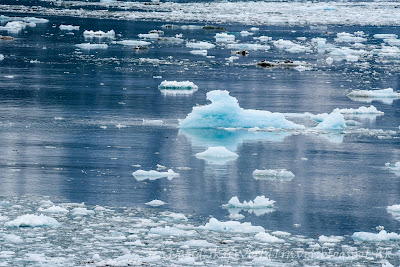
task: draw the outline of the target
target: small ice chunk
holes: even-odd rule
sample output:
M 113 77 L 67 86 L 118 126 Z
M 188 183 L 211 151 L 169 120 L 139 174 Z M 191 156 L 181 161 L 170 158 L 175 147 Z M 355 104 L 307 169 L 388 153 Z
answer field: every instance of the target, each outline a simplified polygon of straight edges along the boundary
M 142 122 L 143 125 L 161 125 L 165 122 L 162 120 L 147 120 L 143 119 Z
M 193 236 L 197 236 L 198 234 L 196 231 L 192 230 L 184 230 L 174 227 L 168 226 L 164 226 L 166 227 L 159 227 L 151 228 L 149 232 L 149 233 L 154 234 L 165 236 L 177 236 L 184 237 L 184 236 L 188 237 Z
M 20 216 L 13 220 L 5 223 L 4 225 L 7 227 L 38 227 L 53 226 L 57 226 L 60 224 L 59 223 L 56 219 L 42 215 L 26 214 L 21 216 Z
M 235 36 L 233 34 L 223 33 L 217 33 L 214 37 L 216 40 L 216 42 L 234 42 L 235 40 Z
M 400 221 L 400 204 L 395 205 L 389 206 L 387 208 L 387 212 L 389 212 L 396 220 Z M 398 168 L 398 171 L 400 171 L 400 162 L 397 162 L 399 163 L 398 166 L 399 164 Z
M 242 50 L 251 50 L 253 51 L 262 50 L 266 51 L 270 49 L 270 46 L 266 45 L 257 44 L 245 43 L 233 43 L 227 45 L 227 48 L 231 49 Z
M 93 37 L 100 38 L 111 38 L 111 39 L 115 38 L 115 31 L 113 30 L 107 31 L 109 32 L 104 32 L 100 30 L 98 31 L 89 30 L 85 30 L 83 34 L 85 38 L 95 38 Z
M 137 40 L 121 40 L 123 41 L 118 41 L 115 43 L 127 46 L 147 46 L 151 44 L 150 42 Z
M 76 44 L 75 46 L 82 49 L 86 50 L 97 49 L 107 49 L 108 47 L 108 45 L 107 44 L 103 44 L 87 43 L 83 43 L 79 44 Z
M 2 54 L 0 54 L 0 61 L 4 60 L 5 56 Z M 7 78 L 9 77 L 4 76 Z
M 152 201 L 145 203 L 145 204 L 149 206 L 156 207 L 161 206 L 167 204 L 163 201 L 159 200 L 152 200 Z
M 149 33 L 145 34 L 138 34 L 138 37 L 141 38 L 154 39 L 158 39 L 159 37 L 159 33 Z
M 205 230 L 221 232 L 245 233 L 254 233 L 263 232 L 265 231 L 263 227 L 259 226 L 253 226 L 250 222 L 246 222 L 242 223 L 235 221 L 231 221 L 221 222 L 219 221 L 215 218 L 211 218 L 208 223 L 207 222 L 205 226 L 201 226 L 198 228 Z
M 253 177 L 258 180 L 264 180 L 264 179 L 268 180 L 273 179 L 284 180 L 288 180 L 288 181 L 292 180 L 295 176 L 291 171 L 288 171 L 284 169 L 277 170 L 271 169 L 259 170 L 257 169 L 253 171 Z
M 272 41 L 272 37 L 266 36 L 260 36 L 258 37 L 253 37 L 254 40 L 258 40 L 262 42 L 267 42 Z
M 203 50 L 213 49 L 215 46 L 215 45 L 208 42 L 188 42 L 186 45 L 186 47 L 194 49 L 198 49 Z
M 245 218 L 245 216 L 241 214 L 237 213 L 238 214 L 230 214 L 229 217 L 231 220 L 240 220 Z
M 341 109 L 337 108 L 332 111 L 337 112 L 344 114 L 350 114 L 354 115 L 363 114 L 376 114 L 383 115 L 384 113 L 384 112 L 377 110 L 377 108 L 372 105 L 371 105 L 368 107 L 362 106 L 356 109 L 348 108 Z
M 394 34 L 374 34 L 373 37 L 377 39 L 397 39 L 398 35 Z
M 236 153 L 232 152 L 225 148 L 226 147 L 220 146 L 222 147 L 209 147 L 206 151 L 195 154 L 198 159 L 203 159 L 210 163 L 220 164 L 224 164 L 228 162 L 237 158 L 239 157 Z
M 400 98 L 400 93 L 396 92 L 391 88 L 386 88 L 388 89 L 374 90 L 355 90 L 349 93 L 348 95 L 349 97 L 362 98 Z
M 259 28 L 257 27 L 251 27 L 250 30 L 254 32 L 255 31 L 259 31 Z
M 3 234 L 2 236 L 5 242 L 9 243 L 18 244 L 19 244 L 24 242 L 22 238 L 14 234 Z M 1 234 L 0 236 L 1 238 Z
M 92 210 L 88 210 L 87 208 L 80 207 L 78 207 L 71 210 L 71 215 L 76 216 L 81 216 L 94 215 L 95 213 L 96 212 Z
M 61 25 L 59 26 L 60 30 L 64 30 L 68 31 L 79 30 L 80 26 L 66 25 Z
M 68 210 L 62 207 L 53 205 L 53 206 L 50 207 L 46 209 L 40 207 L 38 210 L 39 212 L 48 213 L 64 214 L 69 212 Z
M 345 128 L 346 126 L 345 120 L 342 114 L 334 111 L 331 113 L 323 119 L 323 121 L 318 124 L 315 128 L 315 129 L 328 130 L 341 130 Z
M 221 207 L 226 208 L 230 208 L 251 209 L 256 209 L 273 208 L 276 201 L 272 200 L 271 200 L 263 195 L 262 196 L 258 196 L 252 201 L 251 199 L 249 202 L 245 201 L 243 201 L 243 203 L 240 202 L 237 196 L 233 197 L 229 200 L 228 204 L 225 204 Z
M 341 33 L 337 33 L 337 38 L 335 38 L 335 41 L 338 42 L 345 42 L 349 43 L 353 42 L 356 43 L 360 43 L 366 41 L 367 39 L 363 37 L 359 36 L 354 36 L 356 35 L 349 33 L 343 32 Z
M 286 242 L 284 240 L 277 237 L 273 236 L 268 233 L 264 232 L 259 232 L 253 237 L 257 240 L 262 241 L 260 242 L 271 243 L 282 243 Z
M 196 55 L 207 56 L 208 51 L 206 50 L 193 50 L 191 51 L 190 52 L 190 53 Z
M 158 87 L 159 90 L 197 90 L 198 88 L 198 86 L 193 83 L 194 82 L 186 81 L 180 81 L 182 82 L 174 81 L 170 81 L 164 80 Z
M 325 243 L 338 243 L 344 240 L 344 237 L 340 236 L 327 236 L 321 235 L 318 240 L 320 241 L 318 242 Z
M 240 35 L 243 36 L 249 36 L 254 34 L 254 33 L 243 30 L 243 31 L 240 32 Z
M 148 171 L 140 170 L 138 170 L 132 173 L 132 174 L 136 179 L 138 181 L 142 181 L 147 179 L 150 180 L 156 180 L 161 178 L 165 178 L 165 177 L 171 180 L 174 178 L 179 176 L 179 174 L 174 172 L 172 169 L 170 169 L 166 172 L 160 172 L 152 170 Z

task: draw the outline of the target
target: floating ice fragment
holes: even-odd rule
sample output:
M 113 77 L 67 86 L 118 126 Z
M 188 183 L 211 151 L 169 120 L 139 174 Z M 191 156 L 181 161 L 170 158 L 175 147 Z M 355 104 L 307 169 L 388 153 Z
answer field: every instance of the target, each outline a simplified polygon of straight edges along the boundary
M 400 93 L 396 92 L 391 88 L 386 88 L 388 89 L 374 90 L 355 90 L 349 93 L 348 96 L 353 100 L 358 100 L 366 102 L 370 102 L 374 100 L 379 100 L 384 102 L 385 103 L 390 104 L 394 101 L 392 100 L 400 98 Z
M 136 179 L 138 181 L 142 181 L 147 179 L 151 180 L 155 180 L 166 177 L 167 178 L 170 180 L 171 180 L 174 178 L 179 176 L 179 174 L 174 172 L 172 169 L 170 169 L 166 172 L 160 172 L 152 170 L 148 171 L 140 170 L 138 170 L 132 173 L 132 174 Z
M 249 36 L 255 34 L 244 30 L 240 32 L 240 35 L 243 36 Z
M 312 50 L 308 47 L 304 46 L 291 42 L 293 41 L 280 39 L 276 41 L 273 41 L 274 46 L 278 49 L 280 50 L 284 50 L 287 52 L 294 53 L 298 53 L 309 52 Z
M 52 218 L 42 215 L 25 214 L 25 215 L 20 216 L 13 220 L 5 223 L 4 225 L 7 227 L 40 227 L 53 226 L 57 226 L 59 225 L 58 221 L 53 218 Z
M 5 56 L 2 54 L 0 54 L 0 61 L 4 60 Z M 3 76 L 7 78 L 9 77 Z
M 381 230 L 379 233 L 375 234 L 376 233 L 364 232 L 355 232 L 352 236 L 352 238 L 356 241 L 376 242 L 389 241 L 395 241 L 400 240 L 400 235 L 395 233 L 389 233 L 385 230 Z
M 153 200 L 149 202 L 144 203 L 149 206 L 156 207 L 161 206 L 167 204 L 163 201 L 159 200 Z
M 192 54 L 197 55 L 207 56 L 208 51 L 206 50 L 193 50 L 189 52 Z
M 395 164 L 387 163 L 385 165 L 388 170 L 392 172 L 397 176 L 400 176 L 400 162 L 396 162 Z
M 273 236 L 268 233 L 264 232 L 259 232 L 253 237 L 257 240 L 262 241 L 260 242 L 271 243 L 282 243 L 286 242 L 284 240 L 277 237 Z
M 66 25 L 61 25 L 59 26 L 60 30 L 64 30 L 68 31 L 79 30 L 80 26 Z
M 396 220 L 400 221 L 400 204 L 395 205 L 389 206 L 387 208 L 387 212 L 389 212 Z M 400 170 L 400 163 L 399 165 L 399 172 Z
M 263 170 L 259 170 L 257 169 L 253 171 L 253 177 L 258 180 L 284 180 L 288 181 L 292 180 L 295 176 L 291 171 L 288 171 L 284 169 L 278 170 L 269 169 Z
M 374 34 L 373 37 L 377 39 L 397 39 L 398 35 L 394 34 Z
M 184 236 L 190 237 L 191 236 L 197 236 L 198 234 L 197 232 L 193 230 L 188 230 L 190 231 L 180 229 L 175 227 L 166 226 L 164 227 L 159 227 L 151 228 L 149 232 L 149 233 L 156 234 L 164 236 L 179 236 L 183 237 Z
M 335 38 L 335 41 L 338 42 L 356 42 L 358 43 L 366 41 L 368 39 L 358 36 L 354 36 L 356 35 L 349 33 L 344 32 L 340 33 L 337 33 L 337 38 Z
M 179 121 L 180 128 L 216 128 L 220 127 L 227 128 L 239 128 L 237 127 L 248 128 L 256 127 L 265 128 L 272 127 L 276 128 L 293 129 L 302 129 L 304 126 L 296 124 L 290 121 L 286 120 L 284 115 L 280 113 L 273 113 L 268 111 L 250 110 L 245 110 L 240 107 L 236 98 L 229 95 L 228 91 L 215 90 L 207 93 L 207 99 L 211 101 L 212 103 L 208 105 L 194 107 L 191 113 L 184 119 Z
M 86 38 L 95 38 L 93 37 L 100 38 L 111 38 L 111 39 L 115 38 L 115 34 L 114 30 L 111 30 L 107 32 L 104 32 L 100 30 L 98 31 L 89 30 L 85 30 L 83 34 Z
M 345 120 L 342 114 L 334 111 L 331 113 L 323 119 L 323 121 L 318 124 L 315 128 L 315 129 L 328 130 L 341 130 L 345 128 L 346 126 Z
M 323 235 L 319 236 L 319 242 L 324 243 L 336 243 L 340 242 L 344 240 L 344 237 L 340 236 L 326 236 Z
M 246 50 L 251 50 L 255 51 L 260 50 L 264 50 L 266 51 L 270 49 L 270 46 L 266 45 L 257 44 L 245 43 L 232 43 L 234 44 L 229 44 L 228 43 L 227 48 L 231 49 Z
M 203 49 L 205 50 L 212 49 L 216 46 L 215 45 L 208 42 L 188 42 L 186 45 L 186 47 L 194 49 L 199 49 L 203 50 Z
M 362 106 L 356 109 L 348 108 L 341 109 L 337 108 L 332 111 L 337 112 L 344 114 L 358 115 L 361 114 L 376 114 L 383 115 L 384 113 L 384 112 L 377 110 L 375 106 L 371 105 L 368 107 Z
M 163 90 L 197 90 L 198 88 L 198 86 L 193 83 L 194 82 L 186 81 L 179 82 L 177 81 L 168 81 L 164 80 L 158 87 L 158 89 Z
M 71 215 L 76 216 L 82 216 L 93 215 L 96 213 L 92 210 L 89 210 L 85 208 L 81 207 L 78 207 L 71 210 Z
M 118 41 L 115 43 L 127 46 L 147 46 L 151 44 L 150 42 L 137 40 L 121 40 L 123 41 Z
M 54 205 L 46 209 L 40 207 L 38 210 L 40 212 L 49 213 L 64 214 L 69 212 L 68 210 L 62 207 L 56 206 L 54 206 Z
M 245 218 L 245 216 L 241 214 L 237 213 L 238 214 L 230 214 L 229 217 L 231 220 L 241 220 Z
M 196 158 L 203 159 L 212 164 L 221 164 L 221 165 L 225 164 L 230 161 L 235 159 L 239 156 L 235 153 L 230 151 L 224 147 L 209 147 L 206 151 L 202 152 L 196 154 Z
M 5 234 L 1 235 L 0 233 L 0 237 L 1 237 L 6 241 L 4 242 L 10 243 L 19 244 L 24 242 L 22 238 L 14 234 Z
M 87 43 L 83 43 L 81 44 L 76 44 L 75 46 L 79 47 L 79 48 L 87 50 L 96 49 L 107 49 L 108 47 L 108 45 L 106 44 L 101 44 Z
M 254 226 L 249 222 L 239 223 L 241 222 L 231 221 L 221 222 L 219 221 L 215 218 L 211 218 L 208 223 L 207 222 L 205 226 L 199 226 L 200 230 L 201 229 L 212 231 L 223 232 L 245 233 L 254 233 L 263 232 L 265 231 L 263 227 L 259 226 Z
M 276 201 L 272 200 L 271 200 L 263 195 L 262 196 L 258 196 L 252 201 L 246 202 L 248 201 L 243 201 L 243 203 L 240 202 L 237 196 L 231 198 L 227 204 L 222 205 L 223 208 L 227 208 L 227 209 L 231 208 L 250 209 L 256 209 L 273 208 Z
M 139 39 L 140 38 L 155 39 L 159 38 L 159 34 L 157 33 L 149 33 L 145 34 L 138 34 Z

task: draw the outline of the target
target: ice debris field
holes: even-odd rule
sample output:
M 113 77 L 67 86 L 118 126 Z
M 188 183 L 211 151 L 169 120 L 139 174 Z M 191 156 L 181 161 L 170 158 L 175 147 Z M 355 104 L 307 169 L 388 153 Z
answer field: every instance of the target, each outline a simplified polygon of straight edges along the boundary
M 400 162 L 398 150 L 400 90 L 398 80 L 400 68 L 400 4 L 393 1 L 297 1 L 293 2 L 255 1 L 139 2 L 106 0 L 96 1 L 35 1 L 29 4 L 7 1 L 0 3 L 0 77 L 1 103 L 0 135 L 2 139 L 2 178 L 0 204 L 0 266 L 396 266 L 400 264 L 400 204 L 399 192 Z

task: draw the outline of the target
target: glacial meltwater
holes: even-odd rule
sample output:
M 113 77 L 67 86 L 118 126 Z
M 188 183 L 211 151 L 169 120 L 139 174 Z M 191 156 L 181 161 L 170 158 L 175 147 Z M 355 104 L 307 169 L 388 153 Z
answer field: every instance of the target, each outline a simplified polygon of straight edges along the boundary
M 126 1 L 2 0 L 0 7 L 0 266 L 399 266 L 400 260 L 400 3 L 384 1 L 195 1 Z

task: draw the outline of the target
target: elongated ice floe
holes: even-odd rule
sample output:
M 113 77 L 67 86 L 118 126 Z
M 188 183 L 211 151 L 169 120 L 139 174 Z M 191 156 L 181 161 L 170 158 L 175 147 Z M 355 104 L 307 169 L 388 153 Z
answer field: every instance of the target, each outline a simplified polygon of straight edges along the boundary
M 255 239 L 262 242 L 269 243 L 282 243 L 286 242 L 284 240 L 274 236 L 268 233 L 264 232 L 259 232 L 254 236 L 254 240 Z
M 394 34 L 374 34 L 373 37 L 377 39 L 397 39 L 398 35 Z
M 193 50 L 191 51 L 190 52 L 190 53 L 196 55 L 207 56 L 208 51 L 206 50 Z
M 257 44 L 245 43 L 236 43 L 232 44 L 228 44 L 227 47 L 227 48 L 231 49 L 246 50 L 254 50 L 252 51 L 261 50 L 265 50 L 265 51 L 270 49 L 270 46 L 266 45 Z
M 209 147 L 206 151 L 202 152 L 196 154 L 196 158 L 203 159 L 212 164 L 224 164 L 228 162 L 238 158 L 238 155 L 235 153 L 230 151 L 222 146 L 219 147 Z
M 334 112 L 338 112 L 344 114 L 358 115 L 363 114 L 377 114 L 382 115 L 385 113 L 376 109 L 378 108 L 374 107 L 376 106 L 371 105 L 368 107 L 362 106 L 356 109 L 350 108 L 346 108 L 340 109 L 338 108 L 334 109 Z
M 157 33 L 147 33 L 145 34 L 138 34 L 138 37 L 141 38 L 153 39 L 157 39 L 159 38 L 159 34 Z
M 68 31 L 79 30 L 80 28 L 80 26 L 68 25 L 61 25 L 59 26 L 60 30 L 64 30 Z
M 85 30 L 83 34 L 85 37 L 90 38 L 95 38 L 93 37 L 100 38 L 111 38 L 111 39 L 115 38 L 115 31 L 113 30 L 109 30 L 108 32 L 104 32 L 100 30 L 96 31 L 90 30 Z
M 349 33 L 343 32 L 341 33 L 337 33 L 337 38 L 335 38 L 335 41 L 338 42 L 351 42 L 356 43 L 365 42 L 367 39 L 363 37 L 359 36 L 354 36 L 356 35 Z
M 212 231 L 223 232 L 247 233 L 253 233 L 264 232 L 265 230 L 263 227 L 259 226 L 253 226 L 250 222 L 246 222 L 242 223 L 235 221 L 230 221 L 222 222 L 218 220 L 215 218 L 211 218 L 208 223 L 205 224 L 205 226 L 199 226 L 200 229 Z
M 195 49 L 199 49 L 204 50 L 212 49 L 216 46 L 214 44 L 207 42 L 188 42 L 187 44 L 186 42 L 186 47 Z
M 42 215 L 27 214 L 18 217 L 15 219 L 4 224 L 7 227 L 39 227 L 54 226 L 58 226 L 59 224 L 57 220 L 53 218 Z
M 52 205 L 54 206 L 52 206 L 48 208 L 41 208 L 41 207 L 37 210 L 40 212 L 47 213 L 64 214 L 68 213 L 69 212 L 68 209 L 58 206 Z
M 165 80 L 161 82 L 161 83 L 158 87 L 158 88 L 163 94 L 168 95 L 179 95 L 179 94 L 183 95 L 187 95 L 192 94 L 196 91 L 198 90 L 198 86 L 193 83 L 194 82 L 188 81 L 169 81 Z
M 252 201 L 251 199 L 249 202 L 245 201 L 243 201 L 243 203 L 240 202 L 237 196 L 233 197 L 229 200 L 228 204 L 225 204 L 221 207 L 226 208 L 230 208 L 251 209 L 256 209 L 273 208 L 276 201 L 272 200 L 271 200 L 263 195 L 262 196 L 258 196 Z
M 138 40 L 121 40 L 123 41 L 118 41 L 115 43 L 127 46 L 147 46 L 151 44 L 150 42 Z
M 396 233 L 390 232 L 392 233 L 388 233 L 386 230 L 382 230 L 378 233 L 362 232 L 355 232 L 352 236 L 352 238 L 356 241 L 375 242 L 391 241 L 395 241 L 400 240 L 400 235 Z
M 75 46 L 82 49 L 86 50 L 99 49 L 107 49 L 108 47 L 108 45 L 107 44 L 103 44 L 87 43 L 84 43 L 80 44 L 76 44 Z
M 395 91 L 391 88 L 386 88 L 388 89 L 372 90 L 355 90 L 349 93 L 348 96 L 353 100 L 359 100 L 365 102 L 371 102 L 374 100 L 378 100 L 384 102 L 382 103 L 390 104 L 392 103 L 394 99 L 396 99 L 400 98 L 400 93 Z
M 7 31 L 13 33 L 18 33 L 25 29 L 27 27 L 36 27 L 36 24 L 33 22 L 29 22 L 29 23 L 22 21 L 10 21 L 4 26 L 0 26 L 0 31 Z
M 149 206 L 156 207 L 161 206 L 167 204 L 163 201 L 159 200 L 155 199 L 155 200 L 150 201 L 146 203 L 145 204 Z
M 166 172 L 160 172 L 152 170 L 148 171 L 140 170 L 138 170 L 132 173 L 132 174 L 136 179 L 137 181 L 150 180 L 156 180 L 162 178 L 168 178 L 169 180 L 173 180 L 172 179 L 179 176 L 179 173 L 175 173 L 172 169 L 170 169 Z
M 290 121 L 286 120 L 284 115 L 280 113 L 273 113 L 268 111 L 252 110 L 245 110 L 240 107 L 236 98 L 229 95 L 228 91 L 215 90 L 207 93 L 207 99 L 213 102 L 209 105 L 193 107 L 192 113 L 189 113 L 185 119 L 179 121 L 180 128 L 236 128 L 240 127 L 245 128 L 251 128 L 255 127 L 266 128 L 270 127 L 288 129 L 302 129 L 304 126 L 296 124 Z
M 253 171 L 253 177 L 258 180 L 288 180 L 288 181 L 292 180 L 295 176 L 291 171 L 288 171 L 284 169 L 278 170 L 269 169 L 263 170 L 259 170 L 257 169 Z
M 216 42 L 234 42 L 235 40 L 235 35 L 226 33 L 215 33 L 217 34 L 213 37 L 216 39 Z
M 175 227 L 166 226 L 164 227 L 155 227 L 150 229 L 149 233 L 165 236 L 179 236 L 181 237 L 198 236 L 198 234 L 197 232 L 193 230 L 188 230 L 190 231 L 180 229 Z

